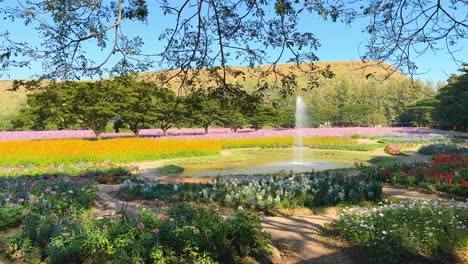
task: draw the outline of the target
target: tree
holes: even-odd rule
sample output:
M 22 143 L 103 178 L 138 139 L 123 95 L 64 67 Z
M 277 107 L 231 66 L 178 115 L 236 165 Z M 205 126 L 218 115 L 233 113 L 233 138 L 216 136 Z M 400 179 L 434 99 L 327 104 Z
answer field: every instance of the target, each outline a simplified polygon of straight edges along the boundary
M 436 125 L 436 124 L 433 118 L 433 113 L 434 109 L 440 102 L 434 98 L 428 98 L 426 99 L 422 99 L 414 102 L 406 106 L 405 110 L 400 117 L 400 121 L 404 123 L 408 123 L 413 126 L 422 127 L 432 127 Z
M 80 122 L 86 127 L 92 130 L 97 139 L 101 139 L 101 135 L 105 130 L 107 124 L 110 120 L 118 115 L 123 103 L 125 95 L 118 87 L 118 84 L 114 81 L 100 81 L 96 82 L 68 82 L 60 85 L 60 89 L 63 90 L 63 97 L 60 99 L 62 104 L 60 108 L 63 113 L 70 116 Z
M 263 105 L 259 105 L 254 108 L 251 109 L 251 111 L 247 111 L 245 114 L 246 119 L 255 130 L 256 131 L 260 129 L 264 126 L 268 124 L 272 125 L 276 125 L 278 122 L 278 117 L 279 111 L 275 108 Z
M 172 91 L 166 88 L 157 88 L 154 93 L 155 99 L 153 109 L 154 109 L 155 119 L 159 126 L 163 132 L 163 135 L 166 135 L 167 131 L 172 127 L 183 122 L 186 117 L 184 117 L 185 113 L 184 109 L 184 105 L 181 100 L 177 98 L 176 94 Z
M 208 127 L 220 121 L 222 117 L 222 106 L 220 101 L 218 98 L 210 96 L 203 91 L 199 90 L 189 95 L 186 100 L 187 116 L 191 121 L 192 124 L 196 126 L 200 126 L 204 128 L 206 135 L 208 132 Z
M 375 112 L 375 109 L 374 109 L 370 106 L 366 104 L 349 104 L 351 105 L 346 105 L 342 108 L 341 113 L 341 124 L 345 126 L 366 126 L 366 120 L 367 116 Z
M 441 102 L 434 108 L 434 117 L 442 127 L 464 130 L 468 128 L 468 63 L 464 63 L 462 68 L 460 70 L 462 75 L 455 75 L 450 78 L 447 85 L 441 88 L 435 98 Z
M 142 128 L 146 127 L 155 122 L 156 101 L 155 94 L 156 87 L 151 84 L 136 80 L 135 78 L 126 78 L 124 79 L 120 79 L 114 80 L 119 82 L 120 86 L 119 88 L 123 90 L 125 94 L 122 104 L 122 108 L 118 110 L 122 123 L 128 124 L 129 129 L 137 136 Z
M 279 78 L 272 86 L 281 88 L 285 96 L 298 88 L 294 74 L 279 71 L 276 65 L 282 61 L 294 62 L 297 68 L 309 78 L 306 90 L 319 86 L 319 76 L 333 77 L 329 67 L 319 68 L 311 62 L 319 60 L 314 51 L 320 47 L 320 43 L 313 33 L 300 30 L 300 17 L 314 15 L 337 22 L 351 23 L 360 18 L 370 18 L 370 22 L 365 29 L 370 35 L 363 60 L 392 61 L 394 66 L 387 68 L 390 74 L 399 69 L 413 74 L 417 68 L 412 59 L 429 49 L 437 51 L 444 48 L 456 59 L 460 40 L 466 39 L 467 18 L 465 1 L 415 0 L 381 0 L 375 1 L 353 0 L 312 1 L 308 0 L 270 0 L 254 1 L 250 0 L 228 1 L 218 0 L 176 1 L 162 0 L 155 3 L 146 0 L 80 1 L 70 0 L 58 1 L 40 0 L 22 2 L 18 5 L 5 6 L 0 9 L 5 18 L 35 29 L 38 35 L 31 38 L 43 39 L 41 44 L 35 45 L 16 39 L 14 35 L 6 30 L 0 33 L 4 43 L 0 49 L 0 61 L 3 70 L 19 67 L 27 67 L 31 61 L 42 61 L 45 79 L 59 79 L 66 80 L 103 75 L 108 72 L 116 72 L 113 63 L 128 65 L 131 71 L 144 71 L 157 63 L 172 71 L 162 72 L 158 78 L 163 83 L 168 83 L 177 79 L 182 87 L 192 84 L 206 68 L 213 69 L 225 85 L 228 81 L 227 74 L 242 76 L 237 70 L 229 66 L 233 60 L 240 60 L 261 76 L 271 73 Z M 147 22 L 151 15 L 169 16 L 173 18 L 173 27 L 159 30 L 159 42 L 148 47 L 143 39 L 122 29 L 126 23 Z M 102 61 L 94 61 L 86 51 L 91 47 L 98 47 L 108 54 Z M 262 91 L 269 85 L 259 81 L 258 90 Z M 253 67 L 265 64 L 272 65 L 265 70 Z M 161 52 L 153 47 L 164 47 Z M 280 51 L 271 54 L 272 49 Z M 150 49 L 150 54 L 144 52 Z
M 242 113 L 233 109 L 227 109 L 229 110 L 224 109 L 223 114 L 220 119 L 220 123 L 225 127 L 226 127 L 230 128 L 232 132 L 237 132 L 237 130 L 242 128 L 246 125 L 247 121 L 242 114 Z

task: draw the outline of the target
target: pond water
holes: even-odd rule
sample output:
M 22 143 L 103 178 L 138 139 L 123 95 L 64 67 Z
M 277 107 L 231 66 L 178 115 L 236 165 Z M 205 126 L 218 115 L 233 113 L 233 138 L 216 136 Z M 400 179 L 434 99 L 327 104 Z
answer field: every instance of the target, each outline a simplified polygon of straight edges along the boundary
M 223 168 L 204 169 L 188 168 L 179 176 L 192 177 L 214 177 L 218 176 L 241 175 L 246 175 L 265 174 L 281 172 L 288 172 L 292 171 L 297 172 L 305 171 L 334 169 L 341 168 L 350 167 L 354 164 L 349 164 L 345 162 L 316 161 L 301 164 L 294 164 L 289 161 L 277 161 L 271 163 L 248 166 L 227 166 Z
M 176 164 L 185 168 L 185 172 L 173 176 L 186 177 L 210 177 L 236 175 L 247 175 L 264 174 L 294 171 L 292 172 L 310 171 L 314 170 L 316 171 L 332 169 L 354 167 L 354 160 L 341 160 L 326 158 L 322 156 L 318 157 L 314 155 L 304 155 L 302 164 L 293 163 L 292 150 L 284 150 L 278 153 L 257 151 L 245 153 L 235 158 L 226 158 L 217 160 L 193 162 L 182 164 Z

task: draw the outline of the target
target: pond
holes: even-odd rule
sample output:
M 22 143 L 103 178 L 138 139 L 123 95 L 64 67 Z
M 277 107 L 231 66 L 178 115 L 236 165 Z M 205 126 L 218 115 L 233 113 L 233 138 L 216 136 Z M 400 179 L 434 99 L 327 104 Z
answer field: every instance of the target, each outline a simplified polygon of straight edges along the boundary
M 183 162 L 179 162 L 171 163 L 185 168 L 184 172 L 173 176 L 186 177 L 194 177 L 199 178 L 234 175 L 247 175 L 264 174 L 295 171 L 295 172 L 316 170 L 314 171 L 342 168 L 348 168 L 354 166 L 355 159 L 337 159 L 334 157 L 327 157 L 311 151 L 304 153 L 303 164 L 298 164 L 293 162 L 292 149 L 270 149 L 266 150 L 259 149 L 255 150 L 243 150 L 239 151 L 235 150 L 229 152 L 229 155 L 215 159 L 207 159 L 201 158 Z

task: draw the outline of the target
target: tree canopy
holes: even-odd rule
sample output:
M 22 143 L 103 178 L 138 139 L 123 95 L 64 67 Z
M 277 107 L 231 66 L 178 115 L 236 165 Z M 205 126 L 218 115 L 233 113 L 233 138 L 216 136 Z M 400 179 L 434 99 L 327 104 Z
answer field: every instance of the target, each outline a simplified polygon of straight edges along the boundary
M 235 60 L 251 66 L 250 70 L 260 77 L 272 72 L 279 80 L 272 86 L 281 88 L 287 95 L 297 88 L 294 74 L 278 70 L 276 66 L 280 61 L 293 62 L 309 79 L 306 90 L 317 86 L 319 76 L 333 77 L 329 67 L 317 67 L 313 62 L 319 59 L 315 52 L 320 46 L 320 42 L 312 32 L 300 30 L 301 16 L 316 15 L 335 22 L 352 23 L 357 19 L 366 19 L 370 22 L 364 30 L 370 35 L 361 59 L 379 62 L 393 62 L 393 67 L 387 67 L 389 74 L 397 70 L 412 74 L 418 71 L 413 59 L 427 50 L 443 49 L 452 54 L 455 60 L 461 60 L 459 41 L 467 39 L 468 12 L 466 1 L 414 0 L 381 0 L 375 1 L 353 0 L 262 0 L 258 1 L 246 0 L 227 1 L 217 0 L 150 1 L 146 0 L 69 0 L 57 1 L 42 0 L 38 1 L 18 1 L 19 4 L 2 6 L 0 10 L 4 18 L 34 28 L 42 42 L 38 46 L 18 39 L 7 29 L 0 33 L 2 44 L 0 48 L 0 61 L 3 72 L 16 67 L 27 67 L 31 61 L 42 61 L 43 73 L 39 78 L 69 80 L 90 77 L 125 74 L 129 72 L 145 71 L 156 65 L 161 65 L 167 70 L 155 77 L 162 85 L 178 79 L 181 88 L 192 84 L 200 74 L 207 74 L 203 69 L 212 69 L 210 73 L 218 76 L 216 87 L 225 89 L 227 84 L 226 75 L 230 74 L 241 77 L 242 73 L 229 66 Z M 152 24 L 158 33 L 156 42 L 149 42 L 124 30 L 124 25 L 138 22 L 147 23 L 149 17 L 159 14 L 172 18 L 172 24 L 167 28 Z M 102 61 L 97 61 L 87 53 L 89 48 L 97 48 L 108 54 Z M 262 92 L 268 85 L 260 80 L 257 89 Z M 260 69 L 254 66 L 266 64 L 272 66 Z M 272 57 L 268 51 L 272 49 L 279 51 Z

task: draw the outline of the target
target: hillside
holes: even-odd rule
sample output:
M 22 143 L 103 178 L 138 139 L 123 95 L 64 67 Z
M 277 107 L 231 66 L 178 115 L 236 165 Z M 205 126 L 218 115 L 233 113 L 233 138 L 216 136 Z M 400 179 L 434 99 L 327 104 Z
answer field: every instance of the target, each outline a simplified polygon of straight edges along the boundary
M 387 70 L 374 64 L 365 64 L 359 60 L 353 60 L 349 61 L 325 61 L 317 62 L 314 64 L 320 68 L 326 67 L 329 63 L 331 65 L 331 69 L 335 74 L 334 80 L 320 78 L 320 84 L 328 84 L 328 85 L 344 78 L 351 80 L 358 80 L 362 82 L 375 82 L 378 80 L 383 80 L 388 73 Z M 236 77 L 232 75 L 228 74 L 227 79 L 228 83 L 238 83 L 250 91 L 257 85 L 259 79 L 257 74 L 253 70 L 246 67 L 238 67 L 234 66 L 229 68 L 233 71 L 241 71 L 245 73 Z M 306 87 L 308 81 L 304 73 L 299 70 L 295 64 L 279 64 L 276 68 L 278 72 L 285 74 L 292 73 L 297 76 L 297 82 L 299 87 Z M 168 71 L 164 72 L 151 72 L 142 74 L 146 80 L 156 80 L 161 74 L 174 75 L 177 71 Z M 390 76 L 390 79 L 407 79 L 408 77 L 395 70 L 395 73 Z M 175 90 L 180 86 L 180 82 L 175 77 L 170 83 L 170 87 Z M 275 82 L 275 75 L 272 73 L 262 79 L 271 84 Z M 202 74 L 198 77 L 200 82 L 207 83 L 208 81 L 206 72 L 202 72 Z M 265 71 L 271 66 L 259 66 L 257 71 Z M 392 71 L 393 67 L 389 65 L 383 65 Z M 367 75 L 371 78 L 366 78 Z
M 338 85 L 344 79 L 350 80 L 352 84 L 355 83 L 375 83 L 379 79 L 383 79 L 387 72 L 382 68 L 372 65 L 364 65 L 361 61 L 340 61 L 330 62 L 324 61 L 315 63 L 318 67 L 323 67 L 330 64 L 332 70 L 336 75 L 334 79 L 320 79 L 321 86 L 328 87 Z M 0 81 L 0 129 L 1 131 L 9 118 L 17 113 L 22 106 L 26 104 L 26 94 L 24 91 L 12 92 L 7 91 L 12 81 Z M 243 71 L 245 74 L 235 78 L 232 75 L 228 76 L 228 82 L 241 84 L 248 90 L 253 90 L 259 79 L 245 67 L 233 67 L 230 69 Z M 282 64 L 277 66 L 277 70 L 286 73 L 292 72 L 298 76 L 297 80 L 299 87 L 307 87 L 307 79 L 297 68 L 294 64 Z M 142 78 L 149 81 L 162 72 L 150 72 L 142 74 Z M 396 71 L 390 78 L 394 80 L 406 80 L 408 77 Z M 173 90 L 177 90 L 179 86 L 178 80 L 174 79 L 169 85 Z M 272 84 L 275 79 L 275 75 L 271 74 L 263 79 Z M 208 82 L 206 75 L 202 74 L 199 78 L 201 82 Z M 260 66 L 259 68 L 263 70 L 270 66 Z M 366 78 L 367 74 L 372 74 L 372 78 Z M 165 72 L 168 74 L 175 73 L 173 72 Z
M 24 91 L 12 92 L 6 90 L 11 87 L 12 81 L 8 81 L 2 80 L 0 83 L 0 131 L 6 124 L 8 119 L 13 115 L 18 113 L 22 106 L 26 104 L 26 94 Z

